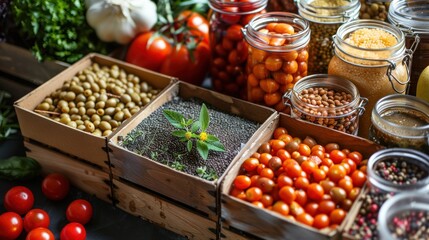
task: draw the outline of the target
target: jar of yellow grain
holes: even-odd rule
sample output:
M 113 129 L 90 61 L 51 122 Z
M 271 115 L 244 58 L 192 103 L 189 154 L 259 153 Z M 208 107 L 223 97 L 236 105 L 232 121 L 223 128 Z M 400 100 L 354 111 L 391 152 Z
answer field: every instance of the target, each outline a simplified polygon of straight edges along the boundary
M 369 138 L 369 128 L 371 124 L 371 112 L 376 102 L 381 98 L 387 95 L 395 93 L 405 93 L 409 81 L 410 63 L 412 56 L 412 52 L 405 47 L 405 38 L 403 32 L 398 28 L 388 23 L 375 20 L 355 20 L 341 26 L 333 37 L 334 47 L 334 55 L 329 63 L 328 72 L 331 75 L 335 75 L 349 80 L 355 84 L 362 96 L 368 98 L 368 102 L 366 106 L 367 111 L 363 114 L 360 120 L 358 135 L 365 138 Z
M 340 26 L 345 23 L 358 18 L 361 4 L 359 0 L 299 0 L 297 5 L 299 14 L 310 23 L 311 35 L 309 46 L 309 62 L 308 71 L 309 75 L 314 74 L 326 74 L 328 69 L 329 62 L 333 55 L 332 46 L 332 37 Z

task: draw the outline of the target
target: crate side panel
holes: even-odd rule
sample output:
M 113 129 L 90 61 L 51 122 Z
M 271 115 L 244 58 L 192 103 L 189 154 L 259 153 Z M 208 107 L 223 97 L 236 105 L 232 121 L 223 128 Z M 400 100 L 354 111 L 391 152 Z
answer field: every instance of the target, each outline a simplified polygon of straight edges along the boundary
M 215 221 L 210 220 L 205 217 L 171 203 L 155 195 L 147 193 L 120 181 L 114 179 L 113 183 L 115 187 L 115 195 L 118 202 L 116 206 L 131 214 L 142 217 L 147 220 L 179 234 L 187 237 L 190 239 L 216 239 L 216 231 L 217 225 Z
M 71 184 L 88 193 L 93 194 L 98 198 L 104 201 L 111 203 L 111 197 L 110 179 L 108 174 L 87 164 L 60 153 L 36 144 L 24 141 L 24 146 L 27 148 L 26 155 L 32 158 L 39 162 L 42 167 L 42 170 L 45 174 L 54 172 L 63 174 L 70 180 Z

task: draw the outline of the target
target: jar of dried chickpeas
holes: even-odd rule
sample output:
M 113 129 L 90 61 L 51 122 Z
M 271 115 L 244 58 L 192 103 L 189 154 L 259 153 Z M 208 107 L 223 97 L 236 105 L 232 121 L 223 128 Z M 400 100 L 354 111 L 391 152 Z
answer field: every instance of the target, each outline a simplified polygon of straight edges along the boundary
M 242 27 L 249 23 L 253 17 L 265 11 L 268 0 L 233 0 L 229 1 L 223 0 L 209 0 L 209 5 L 212 11 L 209 20 L 209 29 L 210 43 L 212 51 L 210 72 L 211 76 L 211 83 L 213 90 L 238 98 L 245 99 L 247 95 L 246 88 L 246 80 L 245 69 L 248 52 L 248 48 L 241 31 Z
M 361 6 L 360 10 L 359 19 L 371 19 L 383 21 L 387 21 L 387 18 L 390 4 L 390 0 L 360 0 L 361 2 Z
M 345 23 L 358 18 L 360 7 L 360 0 L 298 0 L 298 7 L 299 15 L 310 22 L 310 27 L 312 34 L 310 42 L 309 57 L 309 74 L 326 74 L 328 69 L 329 62 L 333 55 L 332 46 L 332 37 L 340 26 Z
M 281 12 L 271 12 L 259 15 L 251 20 L 243 31 L 245 39 L 249 46 L 247 65 L 247 80 L 248 100 L 252 102 L 262 104 L 274 108 L 278 111 L 284 111 L 286 107 L 282 101 L 282 97 L 285 92 L 293 87 L 298 80 L 307 75 L 308 51 L 308 43 L 310 39 L 310 31 L 308 22 L 296 14 Z
M 364 106 L 366 105 L 367 99 L 360 96 L 359 91 L 353 83 L 345 79 L 335 76 L 324 74 L 315 74 L 303 78 L 290 90 L 284 96 L 285 105 L 291 105 L 291 116 L 300 119 L 350 134 L 357 135 L 359 124 L 359 118 L 365 110 Z
M 388 18 L 389 22 L 399 27 L 405 34 L 406 47 L 414 50 L 410 77 L 410 84 L 408 94 L 412 95 L 416 95 L 417 83 L 420 75 L 424 68 L 429 65 L 429 2 L 426 0 L 392 0 L 388 14 Z M 415 36 L 419 36 L 420 42 L 416 45 Z
M 354 20 L 343 25 L 338 29 L 337 34 L 333 36 L 334 46 L 334 55 L 329 64 L 328 73 L 334 75 L 350 80 L 358 89 L 361 95 L 369 99 L 366 109 L 369 109 L 363 115 L 360 122 L 359 131 L 359 136 L 369 138 L 369 128 L 371 124 L 371 112 L 376 102 L 381 98 L 387 95 L 395 93 L 405 93 L 409 79 L 409 67 L 412 54 L 405 46 L 405 39 L 404 35 L 400 29 L 388 23 L 376 20 Z

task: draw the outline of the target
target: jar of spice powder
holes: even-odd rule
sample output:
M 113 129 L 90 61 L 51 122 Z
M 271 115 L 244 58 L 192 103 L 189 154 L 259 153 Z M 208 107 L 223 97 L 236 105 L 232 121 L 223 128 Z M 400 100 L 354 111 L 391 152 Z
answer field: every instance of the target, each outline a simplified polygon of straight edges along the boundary
M 361 97 L 355 85 L 349 81 L 335 76 L 324 74 L 315 74 L 303 78 L 294 86 L 292 90 L 285 94 L 285 100 L 290 100 L 286 104 L 290 103 L 292 111 L 291 112 L 292 117 L 300 119 L 350 134 L 357 134 L 359 125 L 359 117 L 365 111 L 364 107 L 368 100 Z
M 390 4 L 390 0 L 360 0 L 361 2 L 361 6 L 360 10 L 359 19 L 371 19 L 383 21 L 388 21 L 387 19 Z
M 332 46 L 332 37 L 341 25 L 351 20 L 359 18 L 360 2 L 359 0 L 300 0 L 298 3 L 298 11 L 301 16 L 310 22 L 310 27 L 312 34 L 310 41 L 309 60 L 309 74 L 326 74 L 328 69 L 329 62 L 333 55 Z
M 429 103 L 411 95 L 393 94 L 381 98 L 376 104 L 372 111 L 370 132 L 369 139 L 381 145 L 391 148 L 395 147 L 412 148 L 423 152 L 429 155 Z
M 408 94 L 412 95 L 416 95 L 416 90 L 418 79 L 422 71 L 429 63 L 429 2 L 426 0 L 393 0 L 390 5 L 388 16 L 389 22 L 399 27 L 404 33 L 406 37 L 406 47 L 413 50 L 414 53 L 412 62 Z M 415 42 L 416 34 L 419 38 L 420 42 Z
M 280 12 L 272 12 L 255 16 L 243 31 L 245 39 L 249 46 L 249 50 L 247 62 L 247 79 L 248 101 L 260 104 L 274 108 L 278 111 L 285 111 L 287 107 L 283 104 L 282 97 L 285 92 L 293 87 L 296 82 L 303 77 L 307 76 L 308 50 L 308 45 L 310 38 L 310 30 L 308 22 L 296 14 Z
M 209 5 L 212 11 L 209 21 L 209 29 L 210 43 L 212 51 L 211 66 L 210 74 L 213 90 L 238 98 L 245 99 L 247 94 L 246 87 L 246 82 L 245 69 L 248 52 L 248 48 L 241 30 L 255 16 L 265 11 L 268 0 L 234 0 L 230 1 L 222 0 L 209 0 Z
M 359 128 L 359 136 L 366 138 L 369 136 L 369 128 L 371 124 L 371 111 L 377 101 L 384 96 L 395 93 L 405 93 L 409 78 L 409 68 L 412 52 L 405 48 L 405 42 L 404 35 L 400 29 L 388 23 L 375 20 L 354 20 L 343 25 L 338 29 L 337 34 L 333 36 L 334 46 L 334 55 L 329 64 L 328 73 L 332 75 L 336 75 L 349 80 L 355 84 L 362 96 L 368 98 L 367 110 L 362 117 Z

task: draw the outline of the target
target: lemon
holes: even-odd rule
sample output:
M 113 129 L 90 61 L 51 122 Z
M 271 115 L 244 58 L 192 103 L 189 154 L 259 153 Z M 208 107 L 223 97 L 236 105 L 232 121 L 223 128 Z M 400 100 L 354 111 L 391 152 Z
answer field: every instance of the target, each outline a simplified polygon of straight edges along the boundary
M 417 97 L 424 100 L 429 102 L 429 66 L 427 66 L 422 72 L 419 77 L 417 85 L 416 93 L 416 97 Z

